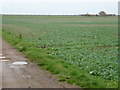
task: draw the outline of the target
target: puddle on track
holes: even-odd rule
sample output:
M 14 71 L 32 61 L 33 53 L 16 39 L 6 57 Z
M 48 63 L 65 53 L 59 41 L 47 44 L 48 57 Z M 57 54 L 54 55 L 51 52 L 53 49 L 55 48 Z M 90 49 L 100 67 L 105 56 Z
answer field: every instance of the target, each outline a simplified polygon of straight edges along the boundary
M 29 64 L 28 63 L 24 61 L 16 61 L 12 63 L 12 66 L 11 64 L 9 68 L 18 69 L 27 67 L 25 65 Z
M 27 65 L 28 63 L 24 61 L 16 61 L 11 64 L 13 65 Z
M 4 59 L 7 58 L 3 56 L 1 57 L 0 58 L 0 59 Z

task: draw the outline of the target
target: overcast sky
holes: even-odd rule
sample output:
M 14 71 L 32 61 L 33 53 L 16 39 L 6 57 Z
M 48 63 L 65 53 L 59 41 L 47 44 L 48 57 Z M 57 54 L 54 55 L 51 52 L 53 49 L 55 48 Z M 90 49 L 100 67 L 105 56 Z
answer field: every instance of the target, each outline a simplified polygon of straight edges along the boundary
M 92 14 L 96 13 L 96 14 L 100 12 L 98 11 L 105 11 L 107 13 L 113 13 L 118 14 L 118 1 L 120 0 L 0 0 L 1 4 L 0 6 L 2 6 L 0 10 L 0 13 L 5 14 L 34 14 L 47 15 L 52 14 L 52 15 L 56 14 L 57 16 L 57 14 L 62 15 L 71 15 L 87 13 L 92 13 Z

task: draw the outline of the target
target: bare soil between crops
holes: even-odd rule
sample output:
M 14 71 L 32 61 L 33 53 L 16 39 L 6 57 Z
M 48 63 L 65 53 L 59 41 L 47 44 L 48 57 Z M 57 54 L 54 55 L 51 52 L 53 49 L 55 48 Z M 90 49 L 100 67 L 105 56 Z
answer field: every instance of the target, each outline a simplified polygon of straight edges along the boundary
M 51 75 L 48 71 L 41 69 L 41 67 L 37 66 L 35 63 L 29 62 L 27 58 L 25 58 L 25 56 L 19 52 L 9 44 L 3 40 L 1 38 L 0 41 L 0 45 L 2 42 L 2 49 L 1 47 L 0 51 L 3 51 L 0 54 L 1 56 L 0 57 L 4 59 L 0 59 L 0 68 L 1 66 L 0 73 L 0 89 L 1 87 L 4 88 L 79 88 L 78 86 L 74 85 L 68 84 L 65 82 L 59 82 L 57 78 L 56 79 L 55 75 Z M 13 63 L 16 64 L 13 62 L 15 62 L 18 61 L 27 62 L 27 64 L 22 65 L 13 65 Z

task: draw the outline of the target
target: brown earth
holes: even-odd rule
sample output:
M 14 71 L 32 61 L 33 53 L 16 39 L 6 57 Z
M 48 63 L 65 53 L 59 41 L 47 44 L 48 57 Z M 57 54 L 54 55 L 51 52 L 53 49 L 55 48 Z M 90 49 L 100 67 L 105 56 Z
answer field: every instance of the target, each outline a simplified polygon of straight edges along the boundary
M 35 64 L 31 62 L 28 61 L 27 58 L 23 57 L 25 56 L 23 55 L 14 48 L 7 43 L 3 40 L 0 40 L 0 45 L 2 42 L 2 49 L 1 47 L 0 51 L 3 51 L 0 54 L 1 56 L 0 57 L 7 57 L 3 59 L 0 59 L 0 66 L 2 70 L 0 70 L 0 81 L 1 79 L 0 85 L 0 89 L 1 87 L 4 88 L 79 88 L 78 86 L 74 85 L 68 84 L 65 82 L 59 82 L 57 78 L 56 79 L 55 75 L 51 75 L 48 71 L 44 70 L 43 70 Z M 12 63 L 16 61 L 24 61 L 28 63 L 29 64 L 23 65 L 13 65 Z M 4 55 L 1 55 L 2 54 Z

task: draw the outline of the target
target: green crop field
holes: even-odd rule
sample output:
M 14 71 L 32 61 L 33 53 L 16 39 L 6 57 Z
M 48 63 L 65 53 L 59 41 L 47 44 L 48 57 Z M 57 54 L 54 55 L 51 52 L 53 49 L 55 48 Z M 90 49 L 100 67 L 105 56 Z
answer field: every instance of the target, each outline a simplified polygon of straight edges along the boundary
M 67 68 L 71 68 L 73 66 L 78 69 L 75 71 L 83 70 L 90 77 L 97 77 L 104 80 L 108 81 L 104 83 L 107 83 L 104 87 L 117 87 L 118 73 L 118 58 L 117 60 L 118 52 L 118 26 L 117 17 L 89 17 L 69 16 L 3 16 L 2 26 L 3 34 L 4 39 L 11 43 L 28 57 L 39 65 L 45 67 L 52 72 L 51 66 L 50 68 L 46 65 L 50 62 L 52 63 L 52 59 L 54 59 L 57 61 L 62 60 L 71 65 L 71 67 L 65 67 Z M 80 82 L 78 77 L 76 76 L 80 76 L 73 70 L 73 71 L 67 75 L 71 77 L 77 77 L 77 79 L 68 80 L 64 79 L 64 75 L 62 74 L 63 75 L 61 81 L 66 81 L 69 83 L 74 83 L 80 86 L 87 87 L 93 87 L 98 86 L 96 87 L 103 87 L 98 85 L 97 83 L 93 81 L 93 85 L 89 84 L 84 84 Z M 46 56 L 51 59 L 50 61 L 46 61 L 46 63 L 40 60 L 46 58 Z M 57 71 L 53 73 L 57 74 L 61 75 L 62 71 Z M 39 56 L 37 52 L 40 52 L 45 54 Z M 25 42 L 21 44 L 20 42 Z M 38 55 L 38 58 L 34 58 L 37 57 Z M 78 80 L 79 82 L 76 81 Z M 88 79 L 86 82 L 87 83 Z

